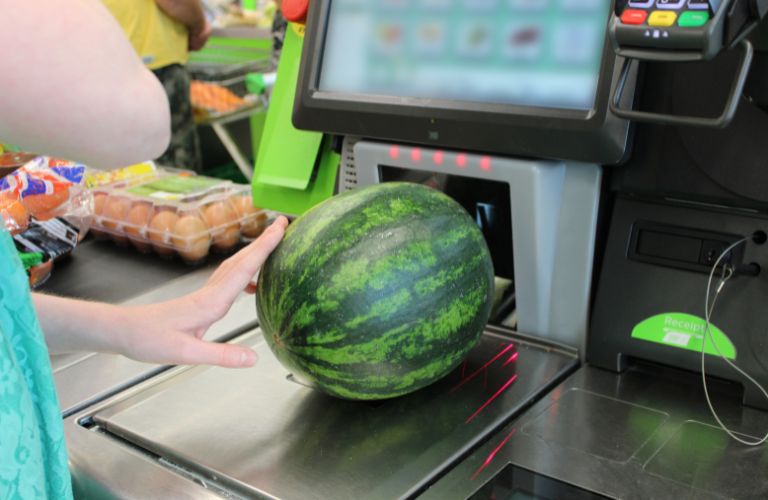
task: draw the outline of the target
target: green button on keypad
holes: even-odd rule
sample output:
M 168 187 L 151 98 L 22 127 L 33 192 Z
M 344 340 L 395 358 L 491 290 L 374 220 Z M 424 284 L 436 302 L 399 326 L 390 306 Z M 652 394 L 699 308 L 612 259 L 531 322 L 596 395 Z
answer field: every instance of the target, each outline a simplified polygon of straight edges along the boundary
M 702 26 L 708 22 L 709 18 L 709 12 L 704 12 L 686 11 L 680 15 L 678 25 L 682 27 L 698 27 Z

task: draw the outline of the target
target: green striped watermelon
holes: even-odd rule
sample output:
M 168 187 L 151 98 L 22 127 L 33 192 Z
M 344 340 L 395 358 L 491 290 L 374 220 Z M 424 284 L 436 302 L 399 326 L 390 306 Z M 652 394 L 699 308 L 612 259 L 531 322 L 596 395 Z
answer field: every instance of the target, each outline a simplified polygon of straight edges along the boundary
M 335 396 L 358 400 L 385 399 L 409 393 L 440 379 L 457 366 L 478 341 L 491 311 L 494 274 L 490 255 L 481 232 L 463 208 L 447 195 L 422 185 L 406 183 L 385 183 L 340 194 L 314 207 L 290 225 L 283 240 L 262 268 L 256 297 L 259 320 L 267 343 L 282 364 L 296 376 Z

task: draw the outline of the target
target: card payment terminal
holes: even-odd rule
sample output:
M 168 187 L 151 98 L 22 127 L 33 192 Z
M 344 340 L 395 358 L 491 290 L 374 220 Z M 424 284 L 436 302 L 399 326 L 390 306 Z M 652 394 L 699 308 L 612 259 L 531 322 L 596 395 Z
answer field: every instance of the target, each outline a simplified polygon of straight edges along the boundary
M 609 33 L 616 54 L 626 58 L 620 80 L 611 103 L 611 111 L 619 117 L 638 121 L 723 128 L 732 120 L 745 84 L 753 53 L 752 44 L 745 38 L 765 15 L 768 8 L 768 0 L 618 0 L 610 22 Z M 709 60 L 724 50 L 740 45 L 744 53 L 724 110 L 718 117 L 710 118 L 691 116 L 678 116 L 632 110 L 620 107 L 625 80 L 633 61 L 683 62 Z

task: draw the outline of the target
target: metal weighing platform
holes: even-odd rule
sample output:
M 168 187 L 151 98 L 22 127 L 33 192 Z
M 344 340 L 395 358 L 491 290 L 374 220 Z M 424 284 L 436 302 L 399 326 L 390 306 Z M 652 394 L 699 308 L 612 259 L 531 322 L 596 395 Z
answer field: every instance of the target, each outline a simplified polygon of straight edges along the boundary
M 164 367 L 139 363 L 118 356 L 82 354 L 54 359 L 55 376 L 62 403 L 75 492 L 82 498 L 248 498 L 321 499 L 418 497 L 428 499 L 513 498 L 522 493 L 548 498 L 703 499 L 768 497 L 768 447 L 747 448 L 735 443 L 715 426 L 706 406 L 698 374 L 640 363 L 619 375 L 579 364 L 574 351 L 490 327 L 466 363 L 439 384 L 392 401 L 365 403 L 336 400 L 291 380 L 264 343 L 256 325 L 252 296 L 241 296 L 228 316 L 212 328 L 209 338 L 227 339 L 253 346 L 259 354 L 257 366 L 243 371 L 206 367 Z M 760 437 L 768 427 L 768 413 L 742 406 L 738 386 L 713 380 L 710 385 L 715 404 L 729 426 L 746 435 Z M 127 304 L 164 300 L 201 286 L 212 267 L 159 276 L 116 301 Z M 108 247 L 102 257 L 120 274 L 130 272 L 141 257 Z M 83 272 L 77 254 L 65 272 Z
M 405 397 L 383 402 L 352 402 L 332 398 L 294 381 L 266 347 L 258 329 L 237 341 L 254 347 L 260 356 L 256 366 L 243 371 L 204 367 L 173 369 L 66 419 L 65 426 L 75 489 L 83 497 L 158 498 L 255 497 L 299 499 L 396 498 L 418 495 L 495 431 L 520 414 L 578 367 L 575 351 L 489 328 L 466 362 L 441 382 Z
M 706 406 L 699 375 L 652 365 L 637 365 L 620 375 L 587 366 L 581 368 L 522 416 L 499 431 L 480 448 L 426 492 L 424 499 L 468 498 L 531 498 L 525 495 L 536 493 L 547 499 L 573 498 L 670 499 L 768 499 L 768 446 L 748 447 L 738 444 L 717 427 Z M 729 427 L 745 435 L 761 438 L 768 428 L 768 413 L 742 406 L 737 390 L 731 384 L 710 382 L 710 392 L 721 416 Z

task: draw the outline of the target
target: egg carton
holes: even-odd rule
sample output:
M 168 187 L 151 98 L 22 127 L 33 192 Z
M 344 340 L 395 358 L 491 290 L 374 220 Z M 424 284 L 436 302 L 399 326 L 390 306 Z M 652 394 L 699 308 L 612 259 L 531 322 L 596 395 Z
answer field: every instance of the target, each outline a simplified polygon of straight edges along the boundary
M 249 187 L 223 180 L 187 174 L 159 171 L 157 176 L 149 180 L 145 177 L 116 183 L 94 189 L 94 215 L 91 231 L 97 238 L 110 239 L 119 245 L 131 246 L 144 253 L 154 252 L 164 257 L 178 257 L 190 264 L 202 263 L 211 252 L 229 253 L 243 243 L 257 238 L 277 214 L 254 207 Z

